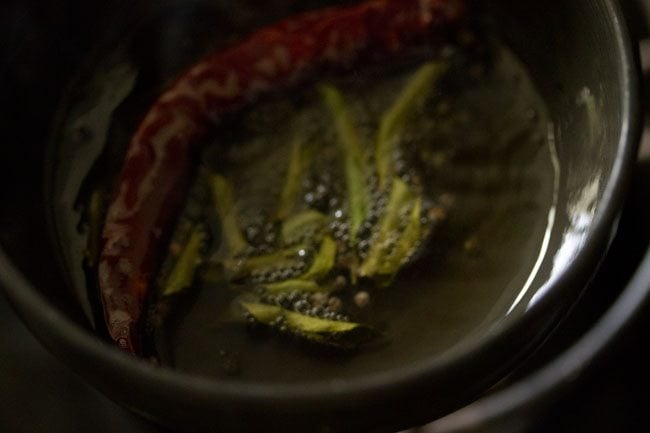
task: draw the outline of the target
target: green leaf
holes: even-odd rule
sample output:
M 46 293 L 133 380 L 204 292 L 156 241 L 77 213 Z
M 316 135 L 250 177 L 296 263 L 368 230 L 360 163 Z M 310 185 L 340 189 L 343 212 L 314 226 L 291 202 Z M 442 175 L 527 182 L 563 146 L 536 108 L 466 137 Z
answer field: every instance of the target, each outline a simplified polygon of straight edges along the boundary
M 277 325 L 279 321 L 287 331 L 299 337 L 321 344 L 347 348 L 355 347 L 369 338 L 372 333 L 371 329 L 361 324 L 357 323 L 317 318 L 298 313 L 278 306 L 258 303 L 242 302 L 242 307 L 259 323 L 270 326 Z
M 328 218 L 323 214 L 314 210 L 308 210 L 291 216 L 290 216 L 283 222 L 281 232 L 283 241 L 288 244 L 291 244 L 302 239 L 305 233 L 307 233 L 312 230 L 317 233 L 325 224 Z
M 248 245 L 243 236 L 238 224 L 234 203 L 232 190 L 232 186 L 229 181 L 222 176 L 217 174 L 208 175 L 213 198 L 217 211 L 222 223 L 222 232 L 227 244 L 231 256 L 236 255 L 246 249 Z
M 276 210 L 275 215 L 278 220 L 283 220 L 288 216 L 295 205 L 296 199 L 300 192 L 302 183 L 302 177 L 308 163 L 305 153 L 302 148 L 300 136 L 296 136 L 292 142 L 289 163 L 284 185 L 280 195 L 280 199 Z
M 370 205 L 370 197 L 366 187 L 366 180 L 370 174 L 367 167 L 359 135 L 351 113 L 346 104 L 342 94 L 334 87 L 327 85 L 320 85 L 320 92 L 332 115 L 339 138 L 339 147 L 344 157 L 346 184 L 348 196 L 350 220 L 350 233 L 352 241 L 356 240 L 357 232 L 367 215 Z
M 232 258 L 224 260 L 223 265 L 225 272 L 229 279 L 235 280 L 247 277 L 255 270 L 259 270 L 273 268 L 289 267 L 297 261 L 302 260 L 299 255 L 301 250 L 305 250 L 308 248 L 303 245 L 298 245 L 275 251 L 271 253 L 257 256 L 252 256 L 244 258 Z
M 336 243 L 330 236 L 325 236 L 321 244 L 319 250 L 310 267 L 305 274 L 301 275 L 299 279 L 306 280 L 317 280 L 327 275 L 334 267 L 336 259 L 336 254 L 337 250 Z
M 376 142 L 376 159 L 380 188 L 385 187 L 390 175 L 390 167 L 394 151 L 399 137 L 405 128 L 409 117 L 416 113 L 431 92 L 437 82 L 447 69 L 447 65 L 439 62 L 428 62 L 419 68 L 408 81 L 405 87 L 393 104 L 382 116 Z
M 170 296 L 180 292 L 192 285 L 196 272 L 202 261 L 201 250 L 205 240 L 205 233 L 200 228 L 194 228 L 191 233 L 187 242 L 183 247 L 167 279 L 163 285 L 162 296 Z
M 299 292 L 327 292 L 328 290 L 319 285 L 315 282 L 310 280 L 295 279 L 291 279 L 285 281 L 267 284 L 263 286 L 266 291 L 270 293 L 288 293 L 296 291 Z
M 309 249 L 304 245 L 296 245 L 279 250 L 268 254 L 243 258 L 231 258 L 223 261 L 223 266 L 226 276 L 231 280 L 237 280 L 248 277 L 255 270 L 286 268 L 284 267 L 290 267 L 303 260 L 300 252 Z M 297 279 L 305 281 L 311 280 L 314 281 L 326 276 L 334 267 L 336 258 L 336 243 L 331 237 L 324 237 L 318 251 L 306 272 Z
M 420 243 L 423 231 L 422 230 L 421 215 L 422 201 L 421 197 L 418 197 L 412 207 L 408 224 L 400 236 L 399 240 L 392 254 L 383 260 L 376 274 L 387 276 L 391 279 L 405 263 L 406 261 Z
M 332 334 L 348 332 L 357 328 L 362 325 L 356 323 L 324 319 L 313 317 L 290 311 L 285 311 L 285 317 L 287 325 L 303 332 L 312 334 L 315 333 L 321 334 L 326 333 Z
M 392 184 L 391 190 L 387 207 L 379 222 L 379 232 L 369 251 L 366 259 L 359 268 L 359 276 L 366 277 L 372 277 L 378 273 L 386 256 L 390 253 L 391 244 L 397 241 L 400 235 L 398 231 L 400 226 L 401 216 L 405 208 L 412 205 L 414 200 L 413 195 L 406 184 L 398 178 L 394 178 Z M 398 268 L 393 271 L 397 272 Z
M 271 325 L 278 317 L 284 316 L 285 310 L 280 306 L 256 303 L 246 302 L 240 302 L 241 306 L 249 313 L 259 322 L 263 324 Z

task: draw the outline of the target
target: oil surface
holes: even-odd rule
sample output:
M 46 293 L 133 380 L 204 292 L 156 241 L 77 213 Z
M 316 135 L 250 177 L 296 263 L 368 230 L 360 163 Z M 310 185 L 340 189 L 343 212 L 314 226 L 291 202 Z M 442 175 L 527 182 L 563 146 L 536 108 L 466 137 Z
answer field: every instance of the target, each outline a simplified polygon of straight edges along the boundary
M 156 340 L 164 362 L 193 373 L 244 380 L 283 382 L 351 377 L 434 357 L 489 329 L 507 315 L 523 287 L 532 282 L 529 293 L 533 295 L 543 277 L 534 275 L 545 235 L 550 230 L 549 209 L 553 209 L 557 176 L 553 163 L 553 150 L 547 139 L 547 112 L 524 68 L 506 47 L 494 44 L 490 68 L 475 71 L 475 79 L 450 80 L 449 85 L 439 90 L 433 106 L 427 106 L 410 141 L 422 168 L 430 196 L 452 202 L 445 223 L 437 227 L 426 253 L 388 288 L 371 292 L 371 303 L 354 318 L 380 328 L 386 336 L 384 344 L 371 345 L 351 354 L 325 352 L 265 333 L 250 333 L 240 321 L 232 321 L 231 306 L 235 294 L 222 285 L 205 285 L 186 300 Z M 81 215 L 74 204 L 84 196 L 83 187 L 89 176 L 106 183 L 119 165 L 119 156 L 138 117 L 133 115 L 145 107 L 143 92 L 137 88 L 144 72 L 125 51 L 115 50 L 81 74 L 63 108 L 53 140 L 53 153 L 55 158 L 53 216 L 68 271 L 82 303 L 90 310 L 82 261 L 86 234 L 77 229 Z M 203 159 L 224 158 L 231 161 L 242 160 L 241 169 L 230 174 L 238 177 L 240 208 L 267 207 L 268 188 L 256 191 L 259 185 L 278 185 L 283 173 L 272 167 L 286 167 L 288 145 L 282 143 L 281 118 L 277 99 L 247 112 L 261 135 L 270 127 L 271 143 L 250 141 L 246 147 L 226 148 L 218 140 L 206 148 Z M 405 66 L 380 74 L 372 68 L 358 69 L 343 77 L 334 77 L 353 101 L 358 96 L 369 107 L 384 107 L 412 70 Z M 102 149 L 104 154 L 99 177 L 92 174 Z

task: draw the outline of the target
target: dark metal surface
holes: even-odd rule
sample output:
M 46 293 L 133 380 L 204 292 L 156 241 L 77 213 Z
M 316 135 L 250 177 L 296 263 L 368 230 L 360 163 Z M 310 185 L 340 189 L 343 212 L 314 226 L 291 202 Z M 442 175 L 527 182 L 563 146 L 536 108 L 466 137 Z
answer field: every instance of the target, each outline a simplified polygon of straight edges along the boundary
M 104 433 L 162 433 L 163 431 L 131 414 L 103 396 L 84 382 L 45 350 L 26 329 L 7 303 L 4 297 L 0 295 L 0 431 L 8 433 L 85 433 L 89 432 Z

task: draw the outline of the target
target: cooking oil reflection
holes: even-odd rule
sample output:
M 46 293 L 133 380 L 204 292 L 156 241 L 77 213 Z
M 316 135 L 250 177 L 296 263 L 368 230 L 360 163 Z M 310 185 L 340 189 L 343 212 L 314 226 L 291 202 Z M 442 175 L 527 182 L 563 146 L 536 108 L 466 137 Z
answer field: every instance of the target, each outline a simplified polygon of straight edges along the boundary
M 551 162 L 554 173 L 553 197 L 548 214 L 548 222 L 537 259 L 529 276 L 507 313 L 510 314 L 522 300 L 529 291 L 538 275 L 547 256 L 548 251 L 556 219 L 559 196 L 561 170 L 557 147 L 555 132 L 555 127 L 553 123 L 549 123 L 547 129 L 547 141 L 551 158 Z M 535 299 L 548 286 L 548 282 L 534 295 L 530 303 L 528 304 L 527 309 L 531 307 Z
M 594 218 L 600 188 L 601 178 L 601 174 L 597 173 L 595 176 L 576 198 L 574 201 L 570 202 L 567 210 L 570 222 L 570 226 L 563 234 L 561 245 L 554 257 L 552 270 L 549 280 L 532 298 L 527 308 L 529 308 L 536 303 L 544 296 L 554 279 L 571 264 L 582 247 L 588 235 L 590 227 Z

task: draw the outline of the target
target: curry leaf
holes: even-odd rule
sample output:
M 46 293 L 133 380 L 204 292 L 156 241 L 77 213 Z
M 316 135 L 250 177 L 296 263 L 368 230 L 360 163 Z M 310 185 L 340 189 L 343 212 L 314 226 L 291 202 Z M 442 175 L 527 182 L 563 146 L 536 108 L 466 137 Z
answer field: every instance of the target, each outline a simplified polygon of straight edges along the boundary
M 231 258 L 224 260 L 222 264 L 227 278 L 231 280 L 238 280 L 248 277 L 254 270 L 275 269 L 287 268 L 304 260 L 302 256 L 307 251 L 308 247 L 301 245 L 296 245 L 264 255 L 247 257 L 248 258 Z M 331 237 L 324 237 L 318 250 L 310 266 L 305 273 L 296 279 L 306 281 L 315 281 L 327 275 L 334 268 L 336 257 L 336 243 Z
M 274 268 L 288 267 L 300 260 L 300 253 L 306 251 L 307 247 L 303 245 L 298 245 L 283 249 L 267 254 L 242 258 L 230 258 L 223 261 L 223 265 L 225 272 L 229 279 L 234 280 L 244 278 L 250 275 L 253 271 Z
M 325 225 L 327 218 L 324 214 L 314 210 L 308 210 L 294 215 L 290 216 L 283 222 L 281 232 L 283 240 L 286 244 L 291 244 L 302 239 L 306 233 L 311 231 L 316 232 Z
M 202 259 L 201 254 L 201 250 L 205 241 L 205 233 L 200 228 L 194 228 L 191 233 L 187 242 L 183 247 L 170 273 L 163 286 L 162 295 L 169 296 L 178 293 L 192 285 L 197 269 L 201 264 Z
M 258 322 L 270 326 L 279 324 L 292 334 L 302 338 L 322 344 L 327 344 L 340 347 L 353 347 L 366 340 L 371 332 L 370 328 L 357 323 L 319 318 L 305 315 L 274 305 L 257 303 L 241 302 L 242 307 Z
M 392 184 L 391 190 L 387 207 L 379 222 L 379 232 L 369 251 L 366 259 L 359 268 L 359 275 L 363 277 L 372 277 L 378 273 L 384 259 L 390 252 L 391 245 L 395 243 L 397 239 L 400 235 L 398 231 L 400 226 L 401 216 L 406 207 L 412 205 L 413 199 L 413 195 L 406 184 L 400 179 L 394 178 Z
M 249 313 L 259 322 L 263 324 L 271 325 L 278 317 L 282 317 L 285 311 L 282 307 L 275 305 L 247 302 L 240 302 L 241 306 Z
M 222 176 L 217 174 L 211 174 L 209 180 L 213 199 L 222 223 L 222 232 L 227 244 L 230 255 L 236 255 L 244 250 L 248 246 L 237 223 L 237 217 L 235 209 L 232 190 L 232 186 L 229 181 Z
M 278 206 L 276 212 L 276 219 L 283 220 L 287 217 L 295 205 L 296 199 L 300 192 L 301 186 L 301 178 L 307 164 L 305 153 L 301 144 L 301 138 L 295 137 L 291 146 L 289 164 L 283 188 L 281 192 Z
M 348 332 L 359 327 L 360 324 L 349 322 L 324 319 L 313 317 L 290 311 L 285 311 L 285 317 L 287 325 L 306 333 L 328 333 L 332 334 L 337 333 Z
M 389 281 L 393 277 L 409 257 L 421 241 L 422 231 L 421 215 L 422 201 L 420 197 L 418 197 L 412 207 L 407 226 L 401 234 L 392 254 L 383 260 L 377 272 L 380 275 L 388 276 Z
M 339 138 L 339 147 L 344 157 L 344 164 L 349 206 L 350 222 L 350 235 L 353 243 L 356 239 L 357 233 L 368 212 L 370 199 L 366 186 L 366 180 L 370 173 L 366 165 L 364 154 L 359 135 L 351 113 L 345 102 L 342 94 L 334 87 L 327 85 L 321 85 L 320 91 L 332 115 Z
M 390 165 L 398 138 L 405 128 L 408 118 L 418 110 L 431 92 L 437 82 L 447 69 L 447 64 L 436 62 L 428 62 L 416 71 L 391 107 L 382 115 L 376 142 L 376 161 L 380 187 L 385 188 L 390 172 Z
M 327 275 L 333 268 L 335 264 L 337 248 L 334 240 L 330 236 L 324 237 L 319 250 L 307 272 L 300 277 L 300 279 L 307 280 L 317 280 Z
M 270 293 L 288 293 L 296 291 L 299 292 L 324 292 L 328 291 L 315 282 L 310 280 L 292 279 L 275 283 L 270 283 L 263 286 L 266 291 Z

